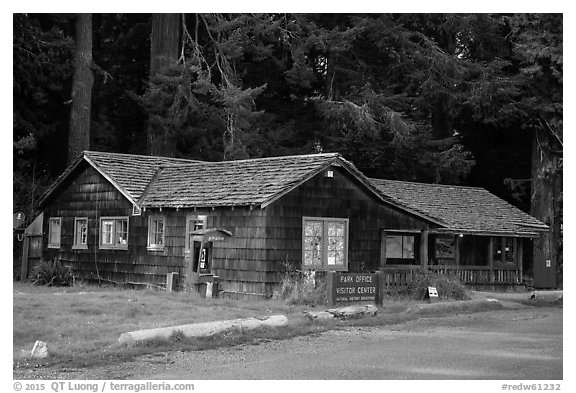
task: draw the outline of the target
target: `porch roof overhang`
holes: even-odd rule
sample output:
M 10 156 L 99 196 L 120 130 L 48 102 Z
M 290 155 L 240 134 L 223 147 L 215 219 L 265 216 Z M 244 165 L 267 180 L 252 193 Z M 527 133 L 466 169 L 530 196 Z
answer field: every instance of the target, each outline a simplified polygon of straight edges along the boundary
M 456 228 L 433 228 L 428 231 L 429 234 L 461 235 L 483 236 L 492 237 L 506 237 L 529 238 L 540 238 L 545 231 L 539 230 L 511 231 L 501 230 L 503 231 L 493 230 L 488 231 L 484 230 L 462 229 Z

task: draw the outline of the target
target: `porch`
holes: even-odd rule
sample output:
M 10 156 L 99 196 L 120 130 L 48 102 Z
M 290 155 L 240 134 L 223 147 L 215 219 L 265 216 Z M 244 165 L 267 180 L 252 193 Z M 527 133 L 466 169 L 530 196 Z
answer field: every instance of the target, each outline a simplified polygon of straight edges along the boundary
M 417 271 L 427 270 L 442 274 L 458 277 L 463 284 L 475 287 L 507 287 L 525 284 L 524 269 L 524 247 L 530 239 L 508 234 L 499 234 L 447 233 L 443 231 L 419 231 L 381 230 L 381 256 L 380 271 L 384 272 L 385 287 L 390 288 L 404 286 Z

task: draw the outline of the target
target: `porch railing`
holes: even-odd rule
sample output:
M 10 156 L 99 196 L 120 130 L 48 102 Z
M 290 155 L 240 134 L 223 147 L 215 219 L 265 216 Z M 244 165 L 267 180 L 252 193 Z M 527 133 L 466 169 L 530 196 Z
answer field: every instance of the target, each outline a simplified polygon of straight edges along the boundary
M 514 267 L 498 267 L 491 271 L 489 267 L 483 266 L 439 266 L 428 266 L 427 269 L 444 275 L 454 275 L 458 277 L 463 284 L 516 284 L 521 283 L 520 271 Z M 385 268 L 383 271 L 384 286 L 390 289 L 407 285 L 411 278 L 416 272 L 421 271 L 422 267 L 418 266 L 412 266 L 408 267 L 403 267 Z

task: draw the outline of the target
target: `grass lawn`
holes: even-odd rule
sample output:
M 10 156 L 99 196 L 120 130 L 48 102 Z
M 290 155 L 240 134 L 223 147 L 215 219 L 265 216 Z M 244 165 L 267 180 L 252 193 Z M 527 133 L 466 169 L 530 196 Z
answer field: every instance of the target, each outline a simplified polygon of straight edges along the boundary
M 38 286 L 13 282 L 13 343 L 15 368 L 39 364 L 43 365 L 66 364 L 70 366 L 86 366 L 104 361 L 117 360 L 126 356 L 132 356 L 160 349 L 161 342 L 137 348 L 125 348 L 117 342 L 122 332 L 211 321 L 284 314 L 291 319 L 303 318 L 303 307 L 292 307 L 278 301 L 242 301 L 202 298 L 194 293 L 167 293 L 162 291 L 121 289 L 112 287 L 78 286 L 69 288 Z M 30 352 L 36 340 L 46 341 L 51 356 L 44 360 L 30 360 Z
M 332 320 L 311 322 L 303 313 L 310 306 L 289 306 L 284 302 L 275 300 L 255 301 L 243 301 L 201 298 L 198 294 L 179 292 L 173 293 L 151 290 L 139 290 L 79 285 L 71 288 L 38 286 L 13 282 L 13 366 L 15 370 L 39 367 L 72 368 L 87 367 L 126 361 L 147 353 L 178 350 L 187 351 L 249 343 L 257 344 L 263 340 L 284 339 L 299 335 L 320 333 L 327 330 L 353 326 L 373 326 L 395 324 L 422 317 L 422 312 L 409 312 L 423 301 L 388 299 L 375 316 L 348 321 Z M 168 340 L 151 341 L 130 346 L 117 342 L 120 334 L 130 331 L 203 322 L 274 315 L 283 314 L 288 316 L 289 324 L 285 327 L 251 332 L 243 334 L 231 332 L 216 336 L 194 339 L 176 336 Z M 47 341 L 50 356 L 45 359 L 30 359 L 30 352 L 36 340 Z M 450 313 L 447 306 L 446 310 L 435 309 L 429 317 L 435 317 Z M 482 306 L 478 309 L 459 310 L 472 312 L 483 311 Z M 329 307 L 317 306 L 320 311 Z

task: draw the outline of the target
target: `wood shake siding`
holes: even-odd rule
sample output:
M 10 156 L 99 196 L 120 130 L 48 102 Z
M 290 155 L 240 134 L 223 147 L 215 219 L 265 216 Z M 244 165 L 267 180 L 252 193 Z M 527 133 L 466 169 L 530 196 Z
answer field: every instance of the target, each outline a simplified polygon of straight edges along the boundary
M 266 230 L 268 241 L 268 260 L 272 262 L 289 261 L 300 267 L 302 256 L 302 217 L 349 218 L 349 238 L 348 249 L 349 271 L 358 271 L 362 269 L 377 270 L 380 258 L 380 228 L 426 229 L 429 225 L 424 221 L 379 203 L 378 199 L 366 191 L 364 187 L 353 177 L 339 167 L 331 167 L 333 178 L 325 177 L 323 171 L 286 195 L 265 208 L 267 217 Z

